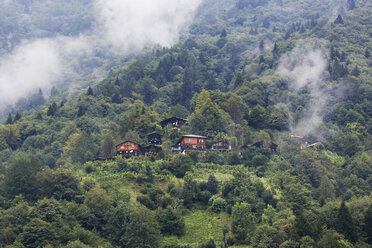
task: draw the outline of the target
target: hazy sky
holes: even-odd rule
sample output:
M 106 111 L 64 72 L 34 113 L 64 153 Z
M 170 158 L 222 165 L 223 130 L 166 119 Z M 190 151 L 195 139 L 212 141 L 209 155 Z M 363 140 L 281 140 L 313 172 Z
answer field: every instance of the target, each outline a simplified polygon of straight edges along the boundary
M 74 73 L 74 63 L 79 63 L 79 56 L 88 56 L 93 50 L 101 49 L 119 54 L 124 54 L 129 51 L 140 50 L 149 45 L 159 44 L 163 46 L 169 46 L 177 42 L 181 31 L 188 26 L 192 20 L 194 13 L 202 0 L 94 0 L 94 14 L 96 18 L 93 30 L 89 33 L 74 38 L 61 36 L 49 38 L 24 41 L 17 47 L 13 49 L 10 53 L 0 57 L 0 113 L 9 104 L 13 104 L 22 97 L 26 96 L 30 92 L 35 91 L 41 88 L 48 90 L 66 77 Z

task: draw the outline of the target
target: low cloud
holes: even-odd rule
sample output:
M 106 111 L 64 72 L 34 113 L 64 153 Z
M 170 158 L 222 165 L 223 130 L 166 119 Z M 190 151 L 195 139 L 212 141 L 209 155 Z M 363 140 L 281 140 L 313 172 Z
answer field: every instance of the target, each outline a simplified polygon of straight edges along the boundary
M 299 135 L 307 135 L 315 131 L 323 121 L 322 109 L 327 105 L 327 94 L 331 90 L 322 83 L 325 77 L 328 64 L 326 49 L 318 43 L 315 43 L 308 40 L 300 41 L 294 49 L 288 54 L 283 56 L 280 61 L 277 71 L 280 75 L 288 80 L 290 90 L 296 93 L 305 88 L 305 87 L 309 90 L 311 99 L 308 107 L 302 114 L 302 118 L 296 123 L 292 124 L 291 129 L 292 132 Z
M 194 13 L 201 2 L 201 0 L 128 0 L 124 1 L 120 0 L 96 0 L 95 5 L 95 9 L 98 14 L 98 20 L 100 31 L 104 34 L 103 38 L 103 42 L 107 44 L 123 50 L 141 49 L 148 45 L 155 44 L 159 44 L 163 46 L 170 46 L 178 41 L 179 33 L 192 21 Z
M 156 44 L 163 46 L 171 46 L 178 41 L 180 33 L 191 23 L 194 14 L 202 0 L 110 0 L 94 0 L 94 14 L 97 18 L 91 32 L 83 34 L 78 37 L 71 37 L 57 36 L 53 38 L 49 38 L 24 41 L 10 52 L 0 58 L 0 112 L 9 111 L 9 105 L 13 105 L 21 98 L 33 93 L 41 87 L 45 92 L 53 86 L 61 83 L 67 79 L 74 78 L 78 72 L 75 68 L 79 67 L 81 58 L 87 59 L 97 51 L 103 51 L 120 56 L 126 53 L 138 51 Z M 0 2 L 4 7 L 9 1 L 2 0 Z

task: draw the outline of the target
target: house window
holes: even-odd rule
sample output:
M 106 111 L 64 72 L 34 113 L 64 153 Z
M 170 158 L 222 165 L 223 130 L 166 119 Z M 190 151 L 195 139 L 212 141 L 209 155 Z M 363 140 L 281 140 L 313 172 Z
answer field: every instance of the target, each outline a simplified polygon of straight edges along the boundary
M 199 143 L 203 143 L 205 141 L 203 139 L 199 139 Z
M 191 138 L 189 138 L 189 142 L 192 142 L 194 140 Z
M 121 146 L 121 149 L 124 149 L 124 146 Z
M 195 145 L 193 145 L 193 148 L 196 149 L 198 147 Z
M 204 146 L 202 144 L 201 149 L 204 149 Z

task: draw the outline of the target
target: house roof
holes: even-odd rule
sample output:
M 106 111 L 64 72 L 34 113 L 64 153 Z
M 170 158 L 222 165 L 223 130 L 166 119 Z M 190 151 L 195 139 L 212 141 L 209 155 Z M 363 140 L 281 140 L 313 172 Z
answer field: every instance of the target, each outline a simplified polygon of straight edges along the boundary
M 183 135 L 182 138 L 194 138 L 207 139 L 207 137 L 198 135 L 189 134 L 187 135 Z
M 130 142 L 140 146 L 138 143 L 128 140 L 127 140 L 123 142 L 121 142 L 121 143 L 116 145 L 116 147 L 121 145 L 127 142 Z
M 321 144 L 321 142 L 317 142 L 312 144 L 311 144 L 306 147 L 311 148 Z
M 197 135 L 189 134 L 187 135 L 183 135 L 177 142 L 175 146 L 177 146 L 177 144 L 179 144 L 183 138 L 192 138 L 203 139 L 207 139 L 208 137 Z
M 151 132 L 153 133 L 149 133 L 148 136 L 152 135 L 156 135 L 154 134 L 158 135 L 163 136 L 163 135 L 157 132 Z
M 175 120 L 181 120 L 186 122 L 188 120 L 186 119 L 185 119 L 177 117 L 172 117 L 167 119 L 166 119 L 160 122 L 161 124 L 169 122 L 173 122 Z

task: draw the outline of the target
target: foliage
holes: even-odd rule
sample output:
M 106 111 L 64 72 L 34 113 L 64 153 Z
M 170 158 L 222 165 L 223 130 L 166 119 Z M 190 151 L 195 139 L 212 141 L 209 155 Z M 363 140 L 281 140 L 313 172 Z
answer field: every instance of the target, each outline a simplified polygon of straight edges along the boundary
M 100 51 L 94 51 L 98 64 L 111 60 L 106 78 L 94 85 L 92 79 L 79 86 L 83 94 L 67 96 L 67 91 L 54 87 L 49 98 L 39 89 L 33 95 L 20 101 L 0 126 L 0 247 L 224 247 L 243 244 L 252 247 L 368 247 L 371 242 L 372 141 L 371 130 L 371 24 L 370 19 L 371 3 L 365 0 L 331 1 L 298 1 L 218 0 L 203 2 L 188 31 L 182 35 L 182 41 L 171 47 L 157 47 L 129 61 L 101 58 Z M 56 34 L 74 36 L 90 30 L 92 1 L 7 1 L 8 7 L 0 9 L 0 55 L 8 52 L 23 39 L 50 37 Z M 128 139 L 144 147 L 148 146 L 147 134 L 159 131 L 163 136 L 162 152 L 156 157 L 116 158 L 115 144 Z M 185 133 L 208 136 L 206 148 L 219 141 L 227 141 L 233 150 L 173 154 L 170 149 Z M 161 127 L 160 121 L 175 116 L 189 120 L 182 128 Z M 311 58 L 311 63 L 290 63 L 288 79 L 282 72 L 286 56 Z M 307 78 L 308 71 L 312 76 L 321 63 L 320 78 Z M 83 76 L 91 67 L 84 62 L 79 65 Z M 319 52 L 324 63 L 314 60 L 313 51 Z

